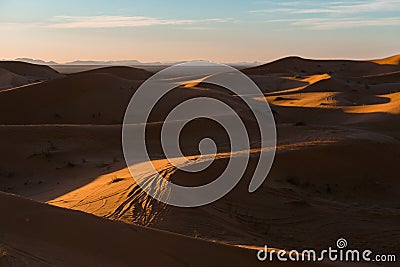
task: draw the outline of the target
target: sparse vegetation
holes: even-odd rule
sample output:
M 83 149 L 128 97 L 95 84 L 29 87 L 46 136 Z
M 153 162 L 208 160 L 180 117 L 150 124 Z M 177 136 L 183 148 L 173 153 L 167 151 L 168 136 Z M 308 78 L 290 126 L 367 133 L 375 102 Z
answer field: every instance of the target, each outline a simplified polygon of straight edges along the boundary
M 67 162 L 66 165 L 68 168 L 73 168 L 77 166 L 75 163 L 71 162 Z
M 326 184 L 326 191 L 327 193 L 331 193 L 332 191 L 332 190 L 329 184 Z
M 49 159 L 52 155 L 52 151 L 53 152 L 57 150 L 57 147 L 50 141 L 48 141 L 48 147 L 47 147 L 43 149 L 39 152 L 38 153 L 34 153 L 28 156 L 27 158 L 29 159 L 37 156 L 45 158 L 49 160 Z
M 4 247 L 0 246 L 0 256 L 1 258 L 6 257 L 8 256 L 8 252 L 7 251 Z
M 299 179 L 293 176 L 289 176 L 291 177 L 288 177 L 286 181 L 291 184 L 297 186 L 301 185 L 301 183 Z
M 193 236 L 194 238 L 198 238 L 199 236 L 198 231 L 195 229 L 193 232 Z
M 305 122 L 301 121 L 297 122 L 293 125 L 296 126 L 304 126 L 307 124 Z
M 13 186 L 5 186 L 1 191 L 9 193 L 13 193 L 15 191 L 15 187 Z

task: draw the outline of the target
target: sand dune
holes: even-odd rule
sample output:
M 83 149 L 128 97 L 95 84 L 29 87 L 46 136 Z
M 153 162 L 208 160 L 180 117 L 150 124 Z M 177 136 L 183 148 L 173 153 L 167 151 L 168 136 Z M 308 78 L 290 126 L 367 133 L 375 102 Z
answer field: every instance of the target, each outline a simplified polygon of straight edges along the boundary
M 358 123 L 369 123 L 368 127 L 376 128 L 383 125 L 378 121 L 387 122 L 386 127 L 392 127 L 389 122 L 396 121 L 398 118 L 389 115 L 398 115 L 397 93 L 400 89 L 398 65 L 381 65 L 371 62 L 345 61 L 323 61 L 319 60 L 315 61 L 294 57 L 290 57 L 257 67 L 244 70 L 257 80 L 261 73 L 265 73 L 264 77 L 275 76 L 283 76 L 298 73 L 291 78 L 304 83 L 284 90 L 270 79 L 265 81 L 264 86 L 268 88 L 267 98 L 277 113 L 276 120 L 283 122 L 304 122 L 322 124 L 330 124 L 335 123 L 339 124 Z M 345 115 L 348 114 L 358 114 L 359 116 Z M 303 72 L 297 72 L 302 68 Z
M 377 75 L 365 76 L 364 79 L 372 83 L 399 83 L 400 79 L 400 71 L 396 72 L 394 72 Z
M 370 61 L 378 64 L 391 65 L 400 65 L 400 55 L 395 55 L 387 58 L 374 60 Z
M 141 69 L 137 68 L 122 66 L 111 66 L 113 67 L 108 67 L 98 68 L 91 70 L 80 72 L 77 74 L 109 74 L 113 75 L 122 79 L 133 80 L 145 80 L 149 78 L 149 77 L 153 75 L 151 72 Z M 75 74 L 69 74 L 71 75 L 75 75 L 78 73 L 73 73 Z
M 114 222 L 83 213 L 54 207 L 10 194 L 0 193 L 0 212 L 4 217 L 0 222 L 2 238 L 0 246 L 2 254 L 0 264 L 7 266 L 129 266 L 133 265 L 146 266 L 252 266 L 264 266 L 265 262 L 259 262 L 256 257 L 257 250 L 247 249 L 243 247 L 236 247 L 143 227 Z M 268 266 L 344 266 L 340 264 L 322 262 L 292 263 L 288 262 L 269 262 Z
M 373 246 L 381 232 L 382 238 L 378 242 L 385 242 L 383 232 L 388 232 L 397 237 L 396 226 L 399 213 L 395 210 L 399 203 L 393 202 L 399 185 L 396 175 L 398 151 L 400 144 L 397 140 L 386 135 L 357 130 L 350 132 L 333 127 L 325 129 L 324 135 L 315 133 L 313 129 L 297 129 L 292 126 L 284 126 L 279 129 L 282 139 L 287 138 L 278 148 L 278 154 L 267 184 L 251 195 L 247 195 L 247 188 L 254 162 L 251 161 L 249 170 L 237 188 L 221 201 L 205 207 L 187 210 L 168 207 L 149 198 L 134 182 L 127 168 L 105 174 L 85 186 L 50 201 L 54 205 L 83 211 L 112 219 L 138 223 L 188 235 L 197 235 L 210 239 L 221 239 L 226 242 L 252 244 L 262 244 L 265 238 L 275 246 L 281 244 L 285 247 L 329 246 L 336 236 L 344 232 L 349 235 L 354 231 L 363 236 L 372 231 L 377 234 L 370 245 L 364 238 L 362 242 L 354 241 L 355 245 L 363 247 Z M 221 152 L 211 167 L 202 173 L 190 175 L 176 170 L 168 164 L 167 160 L 154 161 L 165 178 L 179 184 L 192 185 L 204 184 L 215 178 L 225 167 L 230 157 Z M 307 230 L 300 233 L 292 233 L 287 227 L 294 224 Z M 308 236 L 310 229 L 320 229 L 323 235 Z M 366 172 L 364 166 L 376 166 Z M 296 140 L 292 140 L 295 135 L 304 136 Z M 373 215 L 380 209 L 380 218 Z M 257 158 L 257 151 L 253 151 L 252 156 Z M 360 227 L 368 230 L 359 232 Z M 379 161 L 379 166 L 374 165 Z M 297 237 L 294 241 L 293 234 Z
M 230 265 L 263 266 L 263 264 L 257 261 L 254 251 L 204 241 L 151 229 L 109 221 L 79 212 L 65 210 L 0 192 L 0 210 L 2 217 L 0 223 L 2 256 L 0 260 L 1 264 L 7 266 L 122 266 L 138 265 L 143 266 L 213 266 Z
M 248 169 L 238 186 L 224 198 L 207 206 L 191 209 L 173 208 L 154 201 L 136 185 L 124 162 L 121 146 L 121 121 L 130 98 L 149 73 L 138 69 L 118 67 L 96 69 L 0 92 L 0 144 L 2 155 L 0 166 L 0 190 L 32 198 L 37 201 L 96 215 L 103 218 L 57 208 L 9 195 L 0 194 L 0 208 L 6 219 L 0 222 L 0 229 L 6 229 L 8 238 L 0 240 L 12 256 L 6 259 L 30 266 L 43 264 L 70 265 L 78 261 L 91 266 L 101 260 L 106 264 L 116 266 L 134 262 L 140 265 L 151 259 L 153 264 L 164 266 L 203 266 L 209 264 L 213 257 L 201 257 L 195 262 L 188 262 L 199 255 L 218 255 L 217 265 L 254 265 L 255 252 L 135 226 L 143 225 L 208 240 L 244 246 L 270 246 L 288 249 L 316 248 L 323 249 L 334 244 L 338 237 L 346 237 L 353 247 L 392 253 L 399 247 L 399 201 L 398 160 L 400 156 L 400 94 L 399 68 L 395 57 L 381 61 L 315 60 L 289 57 L 257 67 L 243 70 L 261 87 L 274 113 L 278 134 L 277 156 L 268 178 L 259 190 L 251 194 L 246 191 L 260 151 L 258 130 L 253 117 L 237 96 L 222 88 L 209 85 L 191 77 L 181 77 L 188 85 L 177 88 L 158 103 L 150 118 L 146 135 L 151 161 L 165 178 L 184 185 L 200 185 L 215 179 L 224 169 L 230 158 L 229 140 L 221 127 L 207 120 L 200 120 L 184 128 L 180 140 L 182 151 L 193 165 L 200 156 L 198 144 L 203 137 L 209 137 L 216 141 L 218 149 L 215 161 L 204 172 L 191 174 L 177 170 L 166 159 L 159 141 L 161 128 L 168 112 L 179 103 L 190 98 L 202 96 L 216 98 L 227 103 L 241 115 L 247 127 L 252 145 Z M 24 75 L 3 69 L 5 83 Z M 146 250 L 160 253 L 161 257 L 148 256 Z M 82 242 L 75 242 L 78 234 L 85 237 Z
M 135 76 L 130 76 L 132 80 L 122 79 L 113 74 L 99 73 L 94 73 L 90 71 L 69 76 L 47 82 L 0 92 L 0 102 L 5 104 L 0 105 L 0 123 L 20 125 L 29 124 L 121 124 L 127 106 L 131 97 L 142 82 L 142 73 L 134 80 Z M 149 121 L 156 122 L 163 121 L 166 116 L 178 103 L 194 97 L 207 96 L 221 99 L 236 107 L 243 106 L 238 99 L 226 93 L 215 90 L 202 90 L 198 88 L 191 88 L 179 87 L 171 93 L 166 95 L 155 107 L 156 112 L 152 113 Z
M 391 94 L 381 95 L 382 98 L 386 99 L 386 103 L 378 104 L 374 104 L 365 106 L 350 107 L 345 109 L 346 112 L 353 113 L 364 114 L 373 113 L 377 113 L 381 112 L 382 113 L 396 115 L 400 115 L 400 93 L 395 93 Z
M 30 63 L 11 61 L 0 61 L 0 90 L 12 88 L 26 85 L 38 83 L 44 81 L 50 80 L 64 76 L 48 66 L 31 64 Z
M 0 90 L 6 89 L 19 86 L 28 84 L 33 81 L 30 80 L 26 77 L 13 73 L 5 69 L 1 68 L 0 69 Z
M 39 65 L 22 62 L 14 61 L 0 61 L 0 68 L 2 68 L 19 75 L 24 76 L 30 76 L 37 77 L 43 79 L 51 79 L 62 76 L 58 73 L 58 72 L 51 68 L 47 66 L 43 65 Z
M 65 123 L 86 124 L 94 123 L 99 124 L 121 123 L 125 110 L 131 96 L 142 81 L 128 80 L 119 78 L 109 74 L 95 74 L 85 73 L 61 78 L 38 84 L 6 91 L 0 92 L 0 101 L 2 104 L 0 107 L 0 122 L 4 124 L 38 124 L 54 123 L 61 124 Z
M 344 60 L 312 60 L 299 57 L 287 57 L 267 64 L 242 70 L 249 75 L 264 75 L 274 73 L 285 73 L 293 75 L 322 74 L 326 73 L 343 76 L 353 76 L 381 74 L 394 71 L 399 70 L 399 66 L 389 65 L 381 65 L 373 62 Z

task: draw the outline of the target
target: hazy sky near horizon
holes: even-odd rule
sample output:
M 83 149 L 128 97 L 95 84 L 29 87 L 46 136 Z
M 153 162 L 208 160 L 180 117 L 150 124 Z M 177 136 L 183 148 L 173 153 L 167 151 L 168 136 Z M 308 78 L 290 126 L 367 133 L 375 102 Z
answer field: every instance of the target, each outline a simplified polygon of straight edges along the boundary
M 400 0 L 369 0 L 347 1 L 333 0 L 281 1 L 209 0 L 195 1 L 173 0 L 116 0 L 112 1 L 94 0 L 17 0 L 0 0 L 0 28 L 1 44 L 0 59 L 11 59 L 25 57 L 62 62 L 77 60 L 112 60 L 135 59 L 145 62 L 201 59 L 221 62 L 266 61 L 290 55 L 296 55 L 312 58 L 338 58 L 363 59 L 383 57 L 400 53 Z

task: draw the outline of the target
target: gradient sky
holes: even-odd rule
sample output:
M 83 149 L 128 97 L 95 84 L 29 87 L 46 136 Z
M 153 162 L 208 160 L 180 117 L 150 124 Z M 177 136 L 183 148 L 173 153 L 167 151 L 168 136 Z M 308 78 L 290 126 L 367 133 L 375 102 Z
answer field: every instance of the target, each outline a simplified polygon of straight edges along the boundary
M 77 60 L 111 60 L 136 59 L 144 62 L 186 60 L 202 59 L 223 62 L 256 61 L 267 61 L 289 55 L 297 55 L 313 58 L 346 58 L 357 59 L 378 58 L 400 53 L 400 0 L 323 1 L 319 0 L 301 1 L 283 1 L 207 0 L 195 1 L 173 0 L 115 0 L 111 1 L 91 0 L 0 0 L 0 30 L 1 42 L 0 59 L 10 59 L 25 57 L 62 62 Z

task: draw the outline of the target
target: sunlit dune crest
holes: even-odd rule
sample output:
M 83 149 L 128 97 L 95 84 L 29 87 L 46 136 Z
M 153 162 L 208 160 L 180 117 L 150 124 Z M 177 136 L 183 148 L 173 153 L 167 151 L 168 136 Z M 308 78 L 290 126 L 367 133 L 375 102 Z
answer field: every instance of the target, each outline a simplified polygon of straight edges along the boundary
M 375 60 L 373 60 L 371 61 L 378 64 L 389 65 L 399 65 L 400 63 L 400 55 L 395 55 L 387 58 Z

